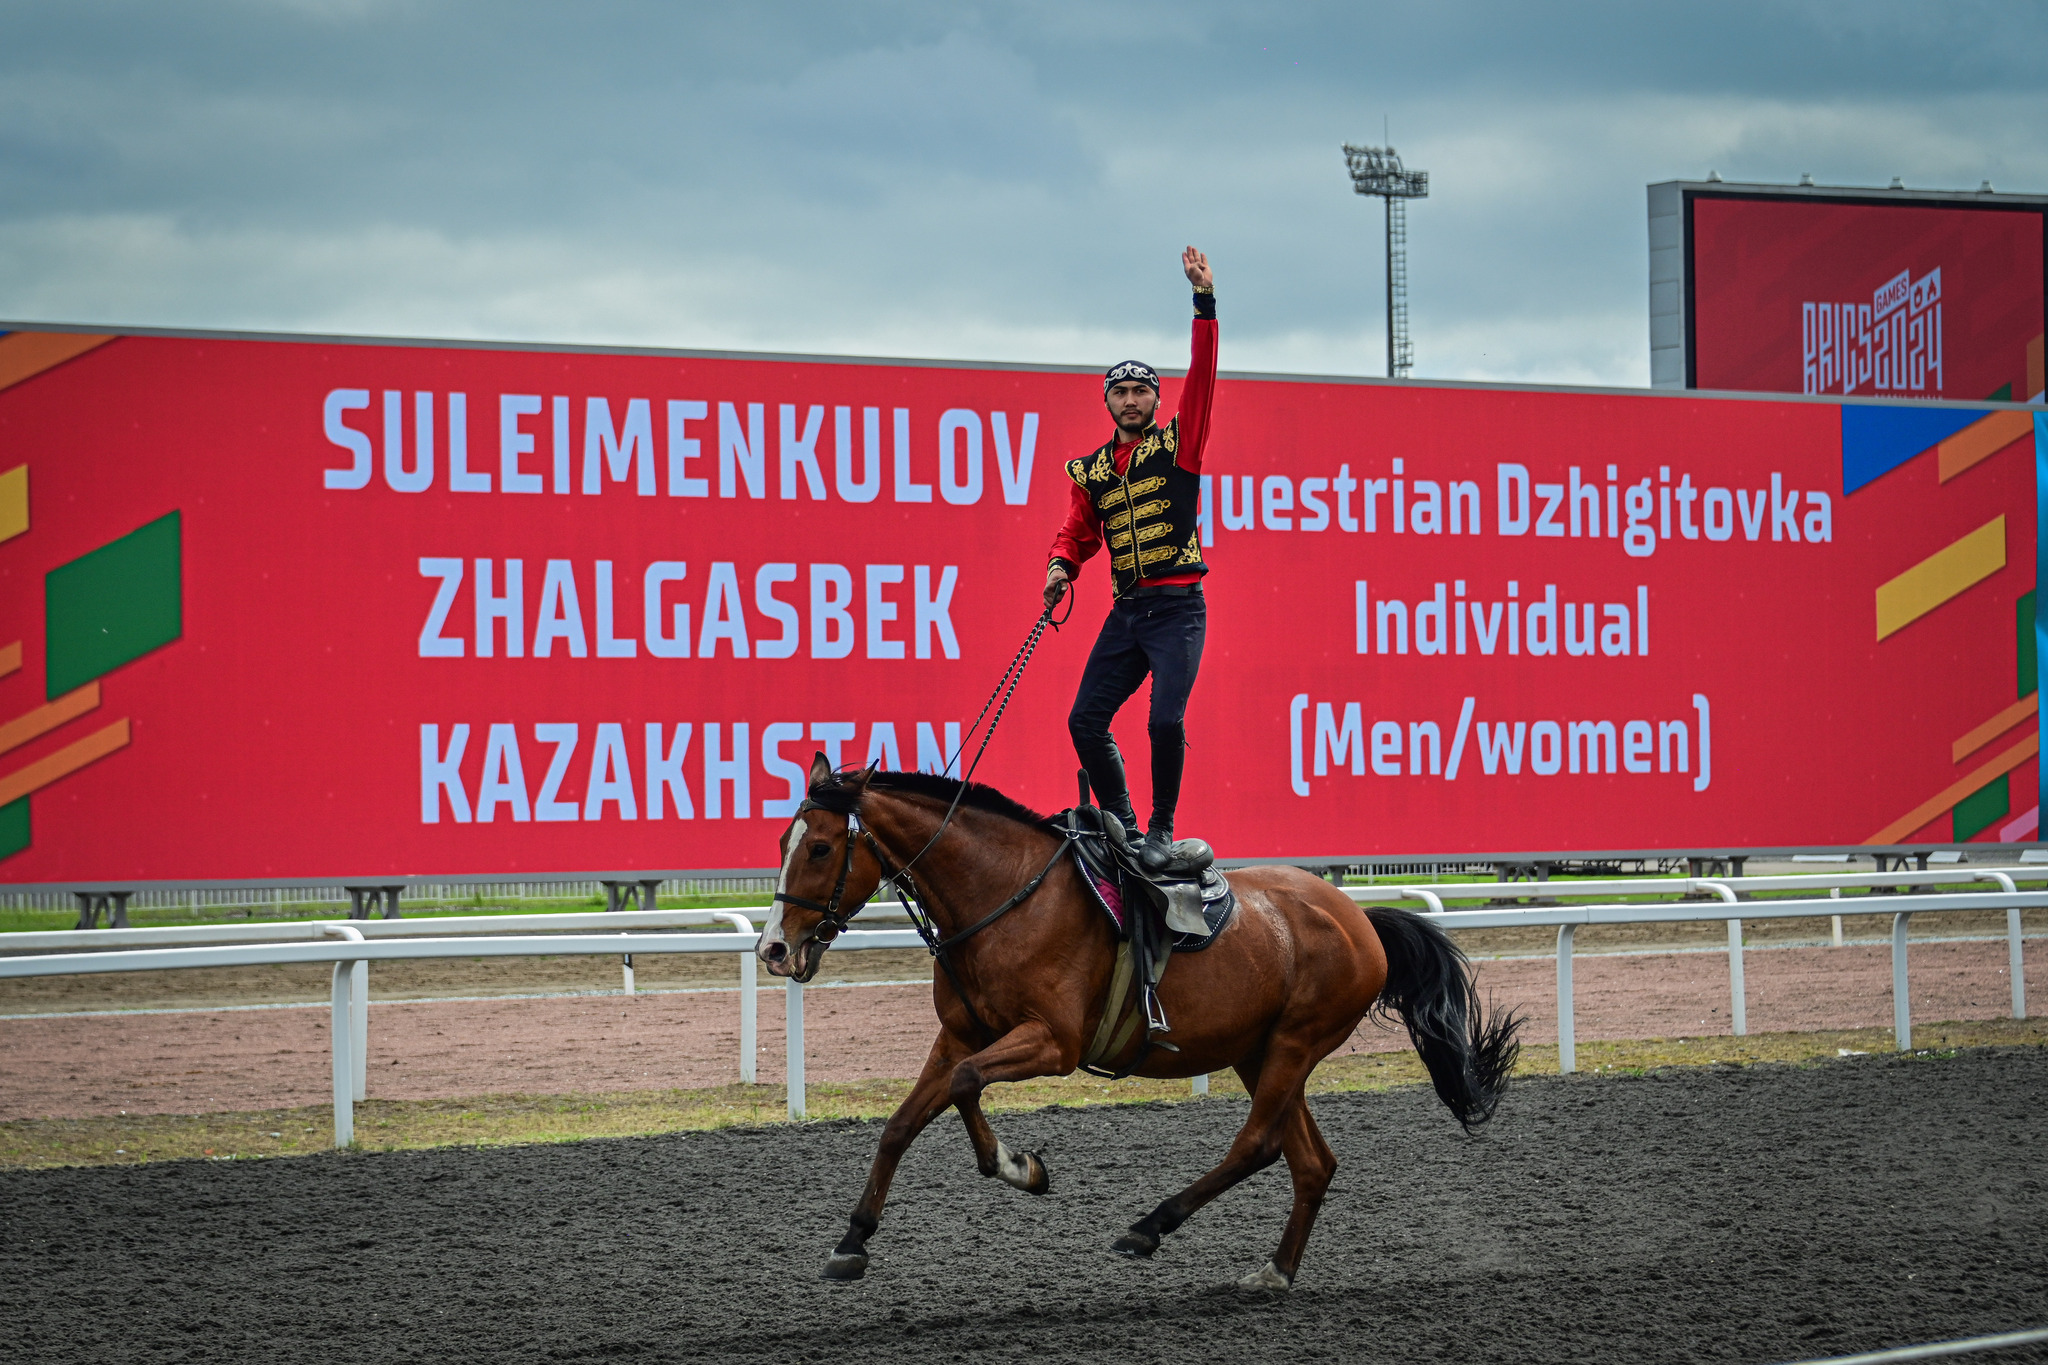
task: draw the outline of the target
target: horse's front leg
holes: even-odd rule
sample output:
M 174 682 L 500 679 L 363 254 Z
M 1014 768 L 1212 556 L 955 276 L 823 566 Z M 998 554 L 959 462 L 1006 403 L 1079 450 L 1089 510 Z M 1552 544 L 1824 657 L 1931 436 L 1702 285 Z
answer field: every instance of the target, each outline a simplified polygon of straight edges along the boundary
M 861 1199 L 850 1218 L 848 1231 L 828 1261 L 821 1277 L 832 1281 L 861 1279 L 868 1265 L 866 1242 L 877 1228 L 890 1186 L 904 1152 L 920 1132 L 952 1102 L 949 1092 L 950 1079 L 969 1046 L 942 1029 L 912 1091 L 887 1123 Z
M 981 1109 L 980 1096 L 987 1085 L 1067 1073 L 1077 1064 L 1043 1021 L 1033 1020 L 1017 1027 L 989 1047 L 961 1061 L 953 1070 L 950 1082 L 950 1102 L 959 1109 L 975 1150 L 978 1169 L 984 1177 L 997 1177 L 1031 1194 L 1045 1194 L 1049 1188 L 1049 1177 L 1039 1154 L 1012 1152 L 997 1137 Z

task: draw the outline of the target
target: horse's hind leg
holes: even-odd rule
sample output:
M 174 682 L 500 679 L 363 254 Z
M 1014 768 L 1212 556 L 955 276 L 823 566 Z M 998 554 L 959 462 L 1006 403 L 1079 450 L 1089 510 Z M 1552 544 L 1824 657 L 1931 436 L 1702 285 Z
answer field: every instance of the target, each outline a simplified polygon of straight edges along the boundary
M 942 1030 L 913 1089 L 887 1123 L 861 1199 L 850 1218 L 848 1231 L 830 1258 L 821 1277 L 830 1280 L 860 1279 L 868 1266 L 866 1242 L 875 1230 L 896 1170 L 905 1151 L 918 1134 L 951 1103 L 949 1092 L 950 1077 L 967 1047 Z
M 1256 1066 L 1239 1069 L 1254 1094 L 1251 1111 L 1221 1163 L 1185 1189 L 1162 1202 L 1114 1243 L 1112 1250 L 1134 1257 L 1146 1257 L 1155 1252 L 1164 1236 L 1176 1230 L 1186 1219 L 1221 1193 L 1279 1159 L 1293 1109 L 1300 1104 L 1305 1079 L 1322 1052 L 1311 1056 L 1304 1049 L 1276 1041 Z
M 1282 1150 L 1290 1170 L 1295 1198 L 1275 1259 L 1239 1282 L 1243 1289 L 1282 1291 L 1291 1288 L 1307 1241 L 1336 1168 L 1336 1156 L 1322 1136 L 1304 1099 L 1298 1100 L 1282 1132 Z

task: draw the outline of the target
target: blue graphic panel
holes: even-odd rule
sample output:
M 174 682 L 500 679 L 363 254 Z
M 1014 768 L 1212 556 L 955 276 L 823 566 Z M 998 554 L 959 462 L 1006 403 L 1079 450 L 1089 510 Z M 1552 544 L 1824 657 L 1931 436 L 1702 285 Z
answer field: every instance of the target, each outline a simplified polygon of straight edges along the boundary
M 1892 407 L 1845 405 L 1841 409 L 1841 422 L 1844 494 L 1850 494 L 1985 416 L 1983 412 L 1965 409 L 1912 406 Z

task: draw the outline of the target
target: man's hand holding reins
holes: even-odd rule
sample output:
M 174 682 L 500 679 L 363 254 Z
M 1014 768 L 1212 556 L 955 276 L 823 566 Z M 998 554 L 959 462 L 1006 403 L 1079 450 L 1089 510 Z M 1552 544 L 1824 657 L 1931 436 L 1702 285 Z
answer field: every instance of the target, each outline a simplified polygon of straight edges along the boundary
M 1057 563 L 1049 565 L 1043 592 L 1044 605 L 1047 614 L 1056 608 L 1069 589 L 1070 579 L 1064 567 Z

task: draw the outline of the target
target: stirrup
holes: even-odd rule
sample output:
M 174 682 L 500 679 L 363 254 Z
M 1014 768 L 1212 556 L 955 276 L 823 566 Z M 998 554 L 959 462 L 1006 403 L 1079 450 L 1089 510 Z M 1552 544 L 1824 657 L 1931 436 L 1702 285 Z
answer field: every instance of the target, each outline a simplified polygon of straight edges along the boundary
M 1171 1032 L 1171 1026 L 1167 1021 L 1159 1004 L 1156 989 L 1148 984 L 1143 991 L 1144 1009 L 1148 1035 L 1158 1035 Z M 1158 1043 L 1154 1045 L 1171 1048 L 1170 1044 Z

